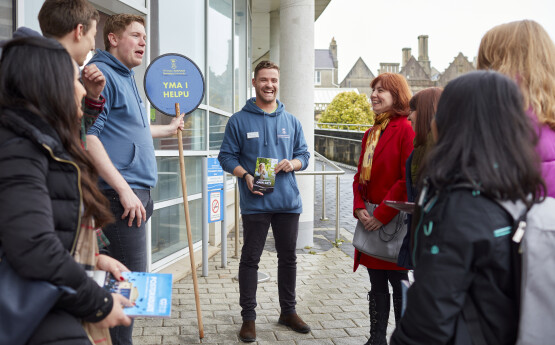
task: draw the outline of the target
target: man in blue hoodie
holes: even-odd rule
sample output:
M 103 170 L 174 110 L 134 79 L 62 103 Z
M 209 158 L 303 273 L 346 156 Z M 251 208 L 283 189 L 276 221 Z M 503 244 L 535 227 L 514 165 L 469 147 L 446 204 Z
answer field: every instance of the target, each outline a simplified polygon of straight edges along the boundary
M 239 178 L 240 202 L 243 226 L 243 245 L 239 269 L 240 304 L 243 323 L 238 337 L 244 342 L 254 342 L 256 338 L 255 323 L 256 311 L 257 270 L 270 225 L 271 225 L 278 257 L 278 289 L 281 312 L 279 323 L 291 327 L 295 332 L 308 333 L 311 329 L 297 314 L 295 309 L 296 265 L 296 246 L 299 217 L 302 210 L 302 203 L 294 171 L 307 169 L 310 156 L 300 122 L 291 114 L 286 111 L 284 105 L 276 98 L 279 87 L 279 66 L 269 61 L 262 61 L 257 65 L 252 83 L 257 97 L 248 100 L 243 109 L 232 116 L 228 122 L 218 158 L 223 169 Z M 258 157 L 278 159 L 278 163 L 274 169 L 275 179 L 274 192 L 265 194 L 253 190 L 254 175 Z
M 145 271 L 147 262 L 145 223 L 153 211 L 153 203 L 149 190 L 155 186 L 157 179 L 157 168 L 152 137 L 164 137 L 176 134 L 178 128 L 183 129 L 183 114 L 173 119 L 169 125 L 150 125 L 149 118 L 135 82 L 133 68 L 140 65 L 146 49 L 146 36 L 143 17 L 126 14 L 118 14 L 107 19 L 104 28 L 104 40 L 106 51 L 98 51 L 89 63 L 95 63 L 105 76 L 106 84 L 102 94 L 106 101 L 103 110 L 87 135 L 88 148 L 101 177 L 100 186 L 110 201 L 110 205 L 116 219 L 115 223 L 103 229 L 110 242 L 109 253 L 133 271 Z M 110 329 L 113 345 L 132 344 L 132 326 L 126 327 L 121 326 Z

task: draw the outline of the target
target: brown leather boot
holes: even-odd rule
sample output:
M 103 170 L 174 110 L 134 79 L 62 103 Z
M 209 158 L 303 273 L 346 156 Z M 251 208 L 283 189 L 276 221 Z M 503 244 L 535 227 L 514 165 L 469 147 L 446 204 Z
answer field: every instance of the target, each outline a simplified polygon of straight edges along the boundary
M 289 327 L 293 330 L 299 333 L 306 333 L 310 332 L 310 328 L 296 313 L 292 313 L 292 314 L 283 315 L 283 314 L 279 317 L 278 323 Z
M 246 320 L 248 321 L 243 321 L 243 323 L 241 329 L 239 333 L 239 339 L 244 342 L 252 342 L 256 341 L 256 339 L 255 320 Z

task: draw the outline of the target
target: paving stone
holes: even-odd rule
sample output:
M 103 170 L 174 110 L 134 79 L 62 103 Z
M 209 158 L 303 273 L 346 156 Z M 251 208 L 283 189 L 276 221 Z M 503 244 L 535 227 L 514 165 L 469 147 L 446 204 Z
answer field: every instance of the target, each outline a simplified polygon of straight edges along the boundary
M 307 334 L 296 333 L 289 328 L 278 323 L 280 309 L 277 282 L 277 256 L 271 230 L 260 263 L 260 271 L 270 275 L 270 281 L 259 284 L 257 294 L 257 315 L 256 326 L 258 339 L 253 345 L 360 345 L 366 343 L 369 333 L 368 303 L 365 297 L 370 287 L 367 271 L 362 268 L 352 273 L 353 249 L 350 243 L 356 222 L 352 215 L 352 181 L 355 171 L 348 171 L 341 178 L 340 233 L 345 242 L 336 249 L 332 244 L 335 240 L 335 179 L 329 178 L 326 185 L 326 211 L 329 221 L 320 221 L 321 198 L 316 198 L 314 221 L 314 247 L 315 255 L 309 254 L 307 249 L 297 250 L 297 312 L 311 328 L 311 332 Z M 139 318 L 135 320 L 134 335 L 134 344 L 192 344 L 215 345 L 239 345 L 238 335 L 242 322 L 238 281 L 234 279 L 238 273 L 239 259 L 231 257 L 235 250 L 234 232 L 228 239 L 228 268 L 219 268 L 221 257 L 217 255 L 209 260 L 209 275 L 201 278 L 201 271 L 197 269 L 198 285 L 203 319 L 204 339 L 199 338 L 194 289 L 190 275 L 173 285 L 172 317 L 168 319 L 155 319 Z M 394 328 L 394 318 L 391 312 L 387 333 L 389 338 Z M 317 177 L 316 192 L 321 194 L 321 181 Z
M 340 328 L 335 328 L 337 329 L 330 329 L 312 330 L 312 334 L 316 339 L 327 338 L 342 337 L 342 336 L 346 337 L 350 336 L 349 335 L 345 330 Z

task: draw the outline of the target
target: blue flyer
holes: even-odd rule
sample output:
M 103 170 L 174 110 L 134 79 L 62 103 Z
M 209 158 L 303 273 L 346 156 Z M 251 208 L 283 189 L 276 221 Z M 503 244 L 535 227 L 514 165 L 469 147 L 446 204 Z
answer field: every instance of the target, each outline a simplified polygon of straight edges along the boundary
M 111 293 L 118 293 L 123 295 L 136 305 L 124 308 L 125 314 L 132 317 L 153 317 L 170 318 L 171 314 L 172 296 L 172 274 L 137 272 L 123 272 L 122 274 L 126 281 L 117 281 L 112 275 L 107 272 L 101 271 L 95 271 L 93 278 L 102 286 Z

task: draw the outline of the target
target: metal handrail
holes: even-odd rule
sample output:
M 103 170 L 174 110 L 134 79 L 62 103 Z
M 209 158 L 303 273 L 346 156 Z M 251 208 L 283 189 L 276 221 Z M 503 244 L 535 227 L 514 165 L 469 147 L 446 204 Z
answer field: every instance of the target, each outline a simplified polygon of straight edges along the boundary
M 325 175 L 336 175 L 336 219 L 335 238 L 336 240 L 340 239 L 340 219 L 339 215 L 340 205 L 340 175 L 345 174 L 345 171 L 322 155 L 314 151 L 315 159 L 316 159 L 332 166 L 337 171 L 325 171 L 325 167 L 322 171 L 299 171 L 294 173 L 297 175 L 302 175 L 311 176 L 322 175 L 323 181 L 323 206 L 325 206 Z M 235 186 L 235 253 L 234 258 L 239 258 L 239 208 L 239 197 L 238 182 Z M 323 211 L 323 218 L 325 218 L 325 212 Z
M 357 131 L 364 131 L 367 129 L 372 127 L 374 125 L 368 124 L 363 124 L 341 123 L 321 123 L 315 122 L 314 127 L 316 129 L 330 129 L 337 130 L 354 131 L 347 128 L 351 127 L 355 127 L 359 129 Z M 322 126 L 329 126 L 334 128 L 322 128 Z M 346 128 L 340 128 L 342 127 L 348 127 Z M 364 130 L 361 130 L 361 128 L 364 128 Z

